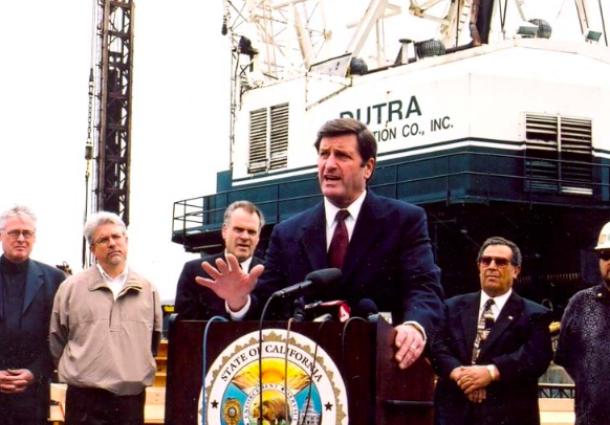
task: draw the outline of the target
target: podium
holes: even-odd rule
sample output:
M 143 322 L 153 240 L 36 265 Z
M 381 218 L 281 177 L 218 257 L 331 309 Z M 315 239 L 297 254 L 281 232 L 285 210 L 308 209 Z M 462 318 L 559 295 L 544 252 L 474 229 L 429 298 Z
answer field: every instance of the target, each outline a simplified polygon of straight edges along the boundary
M 320 350 L 328 355 L 339 371 L 340 377 L 329 374 L 331 380 L 342 380 L 347 397 L 346 411 L 351 425 L 432 425 L 432 405 L 434 374 L 426 358 L 421 358 L 407 370 L 400 370 L 393 359 L 394 351 L 393 345 L 394 329 L 382 319 L 372 324 L 360 319 L 351 319 L 347 324 L 335 322 L 300 322 L 292 323 L 290 335 L 301 335 L 317 344 Z M 196 425 L 198 421 L 203 368 L 202 359 L 203 347 L 202 340 L 206 323 L 202 321 L 178 320 L 174 316 L 170 319 L 169 334 L 165 419 L 166 425 Z M 207 374 L 214 362 L 228 357 L 223 350 L 245 335 L 252 335 L 259 330 L 259 322 L 215 322 L 210 324 L 206 344 Z M 263 330 L 286 330 L 287 322 L 264 322 Z M 338 408 L 339 404 L 328 403 L 325 409 Z M 279 419 L 262 421 L 264 423 L 281 423 Z M 242 363 L 247 362 L 245 355 L 241 355 Z M 299 419 L 298 423 L 313 423 Z M 239 363 L 239 354 L 233 363 Z M 283 422 L 290 423 L 289 418 Z

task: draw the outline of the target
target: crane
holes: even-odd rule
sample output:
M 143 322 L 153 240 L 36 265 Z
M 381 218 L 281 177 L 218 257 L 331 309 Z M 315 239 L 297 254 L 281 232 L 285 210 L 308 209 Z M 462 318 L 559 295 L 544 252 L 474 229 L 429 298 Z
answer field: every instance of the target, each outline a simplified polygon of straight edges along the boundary
M 132 0 L 93 0 L 93 29 L 90 76 L 89 81 L 89 112 L 88 135 L 85 150 L 86 169 L 85 174 L 85 182 L 87 195 L 85 205 L 85 218 L 92 211 L 106 210 L 117 213 L 125 223 L 129 224 L 131 114 L 133 52 L 133 21 L 135 4 Z M 86 242 L 83 241 L 83 266 L 87 264 Z

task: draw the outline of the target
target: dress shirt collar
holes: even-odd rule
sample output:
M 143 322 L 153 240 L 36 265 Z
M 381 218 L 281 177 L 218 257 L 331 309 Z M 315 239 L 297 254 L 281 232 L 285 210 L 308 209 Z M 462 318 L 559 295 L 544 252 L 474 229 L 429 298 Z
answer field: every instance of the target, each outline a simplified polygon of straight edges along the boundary
M 494 315 L 494 319 L 498 320 L 497 319 L 508 299 L 512 293 L 512 289 L 509 289 L 507 292 L 497 297 L 493 297 L 494 303 L 492 307 L 492 314 Z M 479 308 L 479 317 L 483 310 L 484 306 L 488 299 L 492 298 L 483 291 L 481 291 L 480 303 Z
M 124 286 L 128 276 L 128 268 L 126 263 L 124 270 L 120 274 L 113 278 L 104 270 L 102 266 L 98 263 L 96 265 L 103 279 L 106 284 L 112 291 L 115 299 L 117 299 L 118 295 Z
M 96 265 L 102 276 L 103 277 L 105 282 L 107 283 L 114 280 L 120 279 L 124 282 L 126 281 L 128 273 L 128 267 L 126 263 L 123 271 L 118 275 L 114 278 L 109 275 L 98 262 Z
M 345 209 L 349 212 L 349 216 L 344 220 L 348 233 L 348 240 L 351 240 L 355 225 L 366 195 L 366 189 L 356 200 Z M 335 220 L 337 213 L 340 209 L 334 205 L 326 198 L 324 198 L 324 203 L 326 223 L 326 248 L 328 249 L 330 245 L 336 225 L 336 221 Z
M 252 256 L 241 262 L 239 263 L 241 268 L 244 272 L 248 273 L 250 266 L 252 262 L 253 257 Z M 225 251 L 225 258 L 226 260 L 227 251 Z
M 364 190 L 359 197 L 346 208 L 350 215 L 349 219 L 357 220 L 359 214 L 367 192 L 368 191 Z M 341 208 L 339 208 L 333 204 L 326 198 L 324 198 L 324 204 L 326 220 L 327 227 L 333 224 L 337 213 Z

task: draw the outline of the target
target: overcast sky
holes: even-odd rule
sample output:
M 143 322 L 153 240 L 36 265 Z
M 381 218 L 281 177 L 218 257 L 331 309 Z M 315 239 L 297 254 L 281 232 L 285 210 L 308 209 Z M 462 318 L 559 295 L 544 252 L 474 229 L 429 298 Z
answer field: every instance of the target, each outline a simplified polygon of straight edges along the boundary
M 170 3 L 159 0 L 136 1 L 132 118 L 131 199 L 129 254 L 130 265 L 156 283 L 164 299 L 173 298 L 177 278 L 185 260 L 196 257 L 183 251 L 182 246 L 171 242 L 172 207 L 174 201 L 215 192 L 215 171 L 228 168 L 228 151 L 226 145 L 228 130 L 228 42 L 220 33 L 222 18 L 222 1 L 174 0 Z M 52 265 L 67 261 L 75 271 L 81 270 L 82 229 L 84 216 L 85 172 L 84 149 L 87 136 L 87 87 L 91 57 L 92 15 L 93 0 L 68 0 L 60 5 L 47 0 L 4 2 L 0 20 L 0 174 L 0 209 L 4 210 L 18 203 L 30 206 L 38 214 L 38 236 L 32 257 Z
M 178 200 L 214 193 L 216 171 L 228 168 L 229 56 L 228 40 L 220 34 L 222 19 L 222 0 L 136 0 L 132 113 L 131 199 L 129 258 L 132 267 L 148 277 L 157 285 L 164 299 L 173 299 L 177 277 L 185 260 L 196 257 L 171 241 L 172 205 Z M 95 0 L 67 0 L 60 4 L 48 0 L 4 1 L 0 18 L 0 178 L 0 209 L 4 210 L 17 203 L 29 205 L 39 215 L 38 238 L 32 257 L 56 265 L 66 260 L 76 272 L 81 269 L 82 228 L 84 217 L 85 172 L 84 149 L 87 136 L 88 78 L 91 59 L 92 11 Z M 565 0 L 545 0 L 545 10 L 551 13 L 552 24 Z M 567 17 L 574 22 L 573 12 Z

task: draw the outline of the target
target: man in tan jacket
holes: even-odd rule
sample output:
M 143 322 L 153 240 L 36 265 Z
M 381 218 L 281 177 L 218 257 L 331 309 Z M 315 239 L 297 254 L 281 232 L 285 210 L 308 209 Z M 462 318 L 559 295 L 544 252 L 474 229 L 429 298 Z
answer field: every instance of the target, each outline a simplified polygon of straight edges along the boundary
M 66 280 L 60 287 L 55 297 L 50 327 L 50 349 L 58 370 L 60 380 L 68 384 L 66 399 L 66 425 L 84 424 L 141 425 L 144 421 L 145 387 L 152 384 L 155 371 L 154 353 L 158 344 L 162 323 L 159 295 L 152 284 L 127 267 L 128 238 L 125 224 L 115 213 L 99 212 L 90 217 L 85 226 L 85 236 L 97 261 L 96 265 Z

